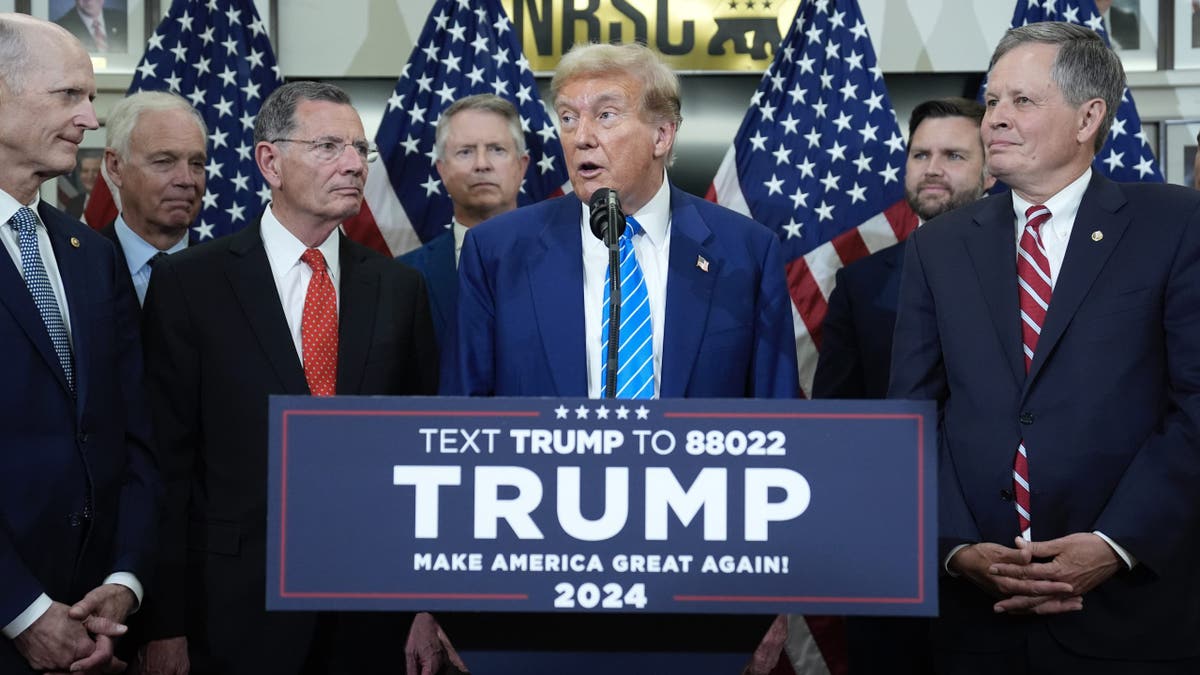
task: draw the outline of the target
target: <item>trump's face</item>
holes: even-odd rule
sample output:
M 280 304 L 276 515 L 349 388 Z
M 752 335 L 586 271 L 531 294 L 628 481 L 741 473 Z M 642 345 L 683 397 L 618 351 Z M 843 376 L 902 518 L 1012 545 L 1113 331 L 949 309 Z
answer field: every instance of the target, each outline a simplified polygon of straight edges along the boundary
M 673 121 L 655 120 L 642 108 L 644 84 L 625 72 L 600 76 L 588 75 L 569 80 L 560 89 L 555 104 L 569 176 L 575 193 L 586 203 L 597 189 L 606 187 L 617 190 L 626 214 L 634 214 L 651 199 L 662 184 L 666 162 L 674 141 L 676 126 Z

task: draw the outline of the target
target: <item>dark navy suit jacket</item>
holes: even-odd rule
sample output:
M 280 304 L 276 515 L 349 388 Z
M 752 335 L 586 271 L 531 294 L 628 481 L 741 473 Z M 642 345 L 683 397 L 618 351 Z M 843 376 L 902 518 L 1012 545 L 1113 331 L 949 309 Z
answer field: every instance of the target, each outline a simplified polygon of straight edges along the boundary
M 838 270 L 822 328 L 820 354 L 814 380 L 813 391 L 815 398 L 885 398 L 887 393 L 893 330 L 895 325 L 904 247 L 902 243 L 885 248 Z
M 0 580 L 0 624 L 8 624 L 42 593 L 59 602 L 72 605 L 114 571 L 132 572 L 148 584 L 161 487 L 148 445 L 150 434 L 146 400 L 142 390 L 142 359 L 136 303 L 124 264 L 108 241 L 76 220 L 43 202 L 37 209 L 48 230 L 67 301 L 73 347 L 76 390 L 72 394 L 41 317 L 20 272 L 4 251 L 0 260 L 0 350 L 4 355 L 5 386 L 0 386 Z M 28 672 L 28 665 L 6 638 L 0 641 L 0 672 Z
M 1041 541 L 1081 532 L 1102 531 L 1138 559 L 1134 569 L 1121 571 L 1082 598 L 1084 610 L 1040 619 L 994 614 L 993 599 L 964 579 L 943 577 L 940 584 L 941 613 L 934 636 L 945 646 L 975 651 L 1011 649 L 1022 643 L 1030 630 L 1046 630 L 1067 649 L 1081 655 L 1137 661 L 1195 656 L 1200 648 L 1200 489 L 1200 193 L 1174 186 L 1114 183 L 1095 173 L 1083 197 L 1028 376 L 1024 366 L 1017 291 L 1015 218 L 1010 193 L 995 195 L 932 220 L 909 238 L 904 267 L 889 395 L 895 398 L 936 400 L 940 406 L 939 501 L 941 558 L 958 544 L 985 541 L 1011 546 L 1019 530 L 1011 496 L 1013 456 L 1022 438 L 1029 452 L 1033 537 Z
M 443 362 L 442 393 L 453 395 L 542 396 L 587 396 L 580 199 L 573 194 L 511 211 L 474 227 L 467 235 L 461 255 L 457 337 L 447 348 L 453 350 Z M 791 310 L 779 240 L 767 228 L 735 213 L 672 187 L 670 243 L 660 397 L 796 397 L 799 391 Z
M 458 277 L 454 254 L 454 239 L 453 232 L 449 230 L 424 245 L 399 257 L 400 261 L 417 269 L 424 276 L 429 296 L 429 303 L 435 331 L 439 344 L 446 338 L 449 324 L 453 319 L 457 307 Z

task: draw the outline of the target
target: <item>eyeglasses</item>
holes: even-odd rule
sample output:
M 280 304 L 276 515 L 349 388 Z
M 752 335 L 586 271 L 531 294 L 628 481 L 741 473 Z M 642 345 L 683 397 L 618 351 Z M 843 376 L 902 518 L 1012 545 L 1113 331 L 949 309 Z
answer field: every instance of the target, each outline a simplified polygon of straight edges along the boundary
M 373 163 L 378 157 L 378 150 L 375 145 L 360 141 L 354 142 L 343 142 L 332 140 L 308 140 L 284 138 L 277 138 L 269 141 L 273 143 L 285 142 L 307 144 L 311 152 L 316 159 L 321 162 L 330 162 L 335 160 L 343 154 L 346 147 L 352 147 L 366 163 Z

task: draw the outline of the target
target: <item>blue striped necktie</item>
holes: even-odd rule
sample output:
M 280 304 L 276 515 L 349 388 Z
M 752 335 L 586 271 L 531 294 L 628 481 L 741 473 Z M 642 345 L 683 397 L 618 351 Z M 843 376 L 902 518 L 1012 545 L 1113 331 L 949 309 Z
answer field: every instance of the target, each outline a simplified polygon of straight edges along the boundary
M 45 267 L 42 260 L 37 237 L 37 219 L 33 211 L 27 207 L 22 207 L 8 221 L 18 234 L 18 242 L 24 279 L 34 302 L 42 318 L 66 378 L 69 387 L 73 391 L 75 386 L 71 348 L 64 320 L 58 304 Z
M 644 231 L 634 217 L 627 217 L 628 226 L 620 238 L 621 306 L 616 397 L 630 399 L 652 399 L 654 394 L 653 339 L 650 308 L 645 280 L 634 252 L 632 237 Z M 610 306 L 610 275 L 606 273 L 604 288 L 601 334 L 601 373 L 605 372 L 608 346 Z

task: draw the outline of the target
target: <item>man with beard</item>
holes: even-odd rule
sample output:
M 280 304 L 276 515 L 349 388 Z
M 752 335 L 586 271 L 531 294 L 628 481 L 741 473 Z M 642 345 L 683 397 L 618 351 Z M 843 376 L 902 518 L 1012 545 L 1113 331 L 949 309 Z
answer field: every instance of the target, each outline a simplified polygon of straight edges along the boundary
M 814 382 L 814 396 L 824 398 L 882 398 L 886 396 L 891 349 L 904 247 L 896 244 L 838 270 L 823 326 L 820 356 Z M 905 178 L 906 201 L 923 223 L 941 214 L 979 199 L 995 182 L 986 172 L 979 127 L 985 110 L 980 103 L 959 97 L 924 101 L 914 109 L 909 122 L 910 139 Z
M 904 247 L 898 243 L 839 270 L 823 325 L 820 354 L 814 382 L 814 398 L 886 398 Z M 910 141 L 905 176 L 906 200 L 922 223 L 980 198 L 995 180 L 986 173 L 979 127 L 985 110 L 978 102 L 960 98 L 930 100 L 916 106 L 910 118 Z M 870 673 L 925 673 L 931 670 L 927 620 L 907 618 L 851 618 L 846 621 L 850 672 L 854 675 Z

